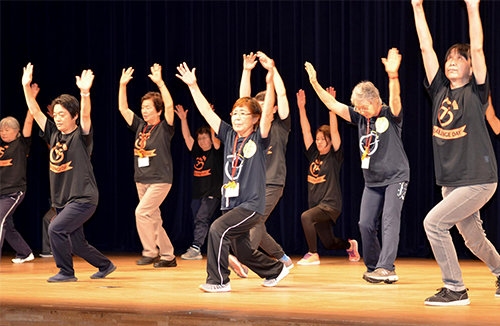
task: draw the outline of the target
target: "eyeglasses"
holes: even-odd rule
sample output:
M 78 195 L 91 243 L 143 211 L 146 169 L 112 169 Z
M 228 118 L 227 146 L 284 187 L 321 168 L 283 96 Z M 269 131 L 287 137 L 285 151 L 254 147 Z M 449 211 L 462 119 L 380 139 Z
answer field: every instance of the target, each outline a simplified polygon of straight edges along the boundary
M 241 117 L 246 117 L 252 115 L 252 113 L 242 111 L 238 111 L 234 112 L 234 111 L 230 113 L 231 116 L 235 116 L 237 115 Z

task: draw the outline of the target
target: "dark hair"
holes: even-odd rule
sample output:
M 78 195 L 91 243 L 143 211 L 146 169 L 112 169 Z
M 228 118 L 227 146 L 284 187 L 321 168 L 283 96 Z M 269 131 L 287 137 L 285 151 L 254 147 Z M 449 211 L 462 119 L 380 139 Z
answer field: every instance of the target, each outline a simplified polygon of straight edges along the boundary
M 75 118 L 80 112 L 80 105 L 78 101 L 74 96 L 67 94 L 62 94 L 53 100 L 51 104 L 52 109 L 58 104 L 65 108 L 70 114 L 72 118 Z
M 331 142 L 331 135 L 330 126 L 328 125 L 321 125 L 316 131 L 316 135 L 321 132 L 324 136 L 326 138 Z
M 200 134 L 208 134 L 210 137 L 211 133 L 211 130 L 209 126 L 202 126 L 198 128 L 195 133 L 195 139 L 197 139 Z
M 254 98 L 258 101 L 260 102 L 264 102 L 265 100 L 266 91 L 262 91 L 258 93 L 257 93 Z
M 155 108 L 157 112 L 162 112 L 164 109 L 164 104 L 161 96 L 160 93 L 156 92 L 147 92 L 141 99 L 141 104 L 146 100 L 152 100 Z
M 236 107 L 247 107 L 250 111 L 253 116 L 258 118 L 257 122 L 254 125 L 254 126 L 258 124 L 260 120 L 260 118 L 262 114 L 262 109 L 259 103 L 255 98 L 247 97 L 242 97 L 237 100 L 234 104 L 232 108 L 232 112 Z
M 453 45 L 447 50 L 444 61 L 446 62 L 448 59 L 448 58 L 452 51 L 456 50 L 458 53 L 460 55 L 467 59 L 472 59 L 471 56 L 470 45 L 466 43 L 457 43 Z

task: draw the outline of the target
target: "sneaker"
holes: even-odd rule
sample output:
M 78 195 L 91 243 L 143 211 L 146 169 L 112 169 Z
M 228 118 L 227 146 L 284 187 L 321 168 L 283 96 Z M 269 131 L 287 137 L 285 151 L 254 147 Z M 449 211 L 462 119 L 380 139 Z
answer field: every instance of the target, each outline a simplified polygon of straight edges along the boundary
M 26 262 L 33 261 L 35 259 L 33 253 L 30 253 L 27 257 L 23 258 L 17 257 L 12 259 L 12 262 L 16 264 L 21 264 Z
M 44 258 L 52 258 L 53 256 L 53 254 L 51 253 L 41 253 L 40 252 L 39 257 Z
M 143 256 L 138 260 L 137 259 L 136 264 L 139 265 L 148 265 L 153 263 L 157 261 L 158 259 L 158 257 L 151 257 Z
M 175 256 L 172 260 L 165 260 L 161 259 L 153 264 L 154 267 L 157 268 L 172 267 L 176 267 L 177 265 Z
M 352 239 L 348 240 L 350 244 L 350 249 L 346 249 L 347 252 L 349 257 L 349 261 L 354 262 L 358 262 L 360 259 L 360 255 L 358 251 L 358 242 L 355 240 L 350 240 Z
M 364 279 L 368 282 L 373 283 L 377 283 L 384 282 L 388 284 L 394 283 L 395 282 L 399 279 L 397 275 L 394 270 L 392 271 L 382 268 L 378 268 L 371 272 L 365 272 L 363 275 L 363 279 Z
M 229 255 L 228 259 L 229 263 L 229 267 L 241 278 L 248 278 L 248 267 L 240 263 L 236 257 L 232 255 Z
M 454 291 L 444 287 L 439 289 L 438 293 L 429 298 L 425 299 L 425 305 L 440 306 L 456 306 L 467 305 L 471 303 L 468 297 L 467 290 L 458 291 Z
M 294 266 L 293 262 L 290 257 L 285 254 L 279 261 L 281 261 L 285 266 L 289 270 L 293 268 Z
M 304 255 L 302 259 L 297 262 L 298 265 L 318 265 L 320 264 L 319 255 L 316 253 L 309 253 L 308 251 L 308 253 Z
M 279 281 L 280 281 L 289 274 L 289 267 L 288 269 L 284 263 L 283 266 L 283 267 L 279 275 L 275 278 L 267 279 L 267 278 L 263 281 L 262 286 L 267 287 L 273 287 L 277 285 Z
M 73 275 L 70 276 L 61 274 L 62 273 L 59 273 L 55 275 L 46 280 L 50 283 L 65 282 L 76 282 L 77 280 L 77 278 Z
M 182 256 L 181 254 L 181 258 L 187 260 L 201 260 L 202 258 L 202 256 L 200 250 L 195 248 L 192 246 L 188 248 L 188 249 Z
M 89 277 L 92 279 L 102 279 L 116 270 L 116 267 L 112 262 L 105 270 L 96 272 L 96 273 Z
M 220 284 L 208 284 L 208 283 L 200 285 L 199 287 L 202 291 L 210 293 L 229 292 L 231 291 L 231 287 L 229 282 L 227 283 L 222 285 Z
M 495 295 L 496 297 L 500 297 L 500 276 L 498 276 L 496 282 L 496 287 L 497 287 Z

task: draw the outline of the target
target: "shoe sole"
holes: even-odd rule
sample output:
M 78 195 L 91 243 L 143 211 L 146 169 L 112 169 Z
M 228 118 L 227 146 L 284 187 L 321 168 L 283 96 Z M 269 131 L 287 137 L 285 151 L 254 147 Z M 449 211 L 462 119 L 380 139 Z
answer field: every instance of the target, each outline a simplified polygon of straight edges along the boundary
M 52 283 L 59 283 L 72 282 L 76 282 L 77 280 L 77 279 L 75 276 L 74 278 L 70 278 L 61 280 L 47 280 L 47 282 Z
M 32 261 L 36 258 L 32 257 L 32 258 L 27 259 L 29 258 L 24 259 L 21 261 L 14 261 L 14 259 L 10 260 L 12 261 L 12 263 L 16 264 L 20 264 Z
M 198 257 L 191 257 L 193 258 L 189 257 L 185 257 L 181 256 L 181 259 L 188 260 L 202 260 L 203 257 L 202 256 Z
M 396 282 L 399 280 L 398 278 L 394 279 L 387 278 L 381 279 L 369 277 L 365 275 L 363 275 L 363 279 L 370 283 L 379 283 L 383 282 L 387 284 L 391 284 Z
M 273 287 L 275 286 L 283 279 L 289 274 L 289 269 L 284 266 L 284 267 L 276 279 L 276 280 L 274 283 L 270 284 L 262 283 L 262 286 L 267 287 Z
M 316 265 L 320 265 L 320 261 L 317 261 L 313 262 L 304 262 L 306 263 L 302 262 L 303 263 L 299 262 L 297 264 L 297 265 L 306 266 Z
M 466 299 L 464 300 L 460 300 L 449 302 L 442 302 L 424 301 L 425 305 L 432 306 L 460 306 L 469 305 L 470 303 L 470 299 Z
M 97 277 L 93 275 L 89 278 L 94 279 L 102 279 L 104 278 L 116 270 L 117 268 L 116 266 L 112 266 L 114 267 L 109 271 L 108 271 L 104 274 L 102 275 L 104 276 L 97 276 Z
M 201 285 L 200 284 L 199 289 L 206 293 L 224 293 L 231 292 L 231 291 L 230 287 L 229 289 L 219 290 L 212 290 L 206 289 Z
M 500 294 L 495 294 L 495 297 L 500 297 Z

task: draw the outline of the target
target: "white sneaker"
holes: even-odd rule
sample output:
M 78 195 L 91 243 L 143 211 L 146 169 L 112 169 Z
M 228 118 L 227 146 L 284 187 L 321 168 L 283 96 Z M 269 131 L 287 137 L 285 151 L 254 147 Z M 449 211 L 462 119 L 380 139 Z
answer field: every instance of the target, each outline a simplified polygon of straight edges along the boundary
M 25 262 L 33 261 L 34 260 L 34 256 L 33 253 L 29 253 L 31 254 L 28 257 L 24 258 L 14 258 L 13 257 L 12 262 L 17 264 L 21 264 Z
M 262 284 L 262 286 L 267 287 L 273 287 L 277 285 L 279 281 L 280 281 L 289 274 L 289 269 L 285 266 L 287 265 L 283 264 L 283 267 L 279 275 L 275 278 L 269 279 L 265 279 Z
M 229 282 L 227 283 L 222 285 L 220 284 L 208 284 L 208 283 L 200 285 L 199 287 L 202 291 L 210 293 L 226 292 L 230 292 L 231 291 L 231 287 Z

